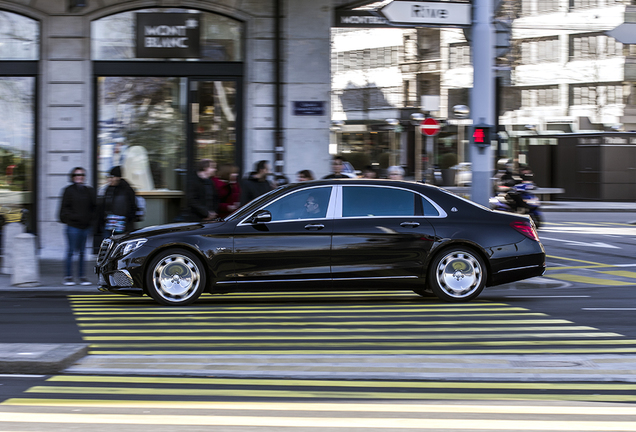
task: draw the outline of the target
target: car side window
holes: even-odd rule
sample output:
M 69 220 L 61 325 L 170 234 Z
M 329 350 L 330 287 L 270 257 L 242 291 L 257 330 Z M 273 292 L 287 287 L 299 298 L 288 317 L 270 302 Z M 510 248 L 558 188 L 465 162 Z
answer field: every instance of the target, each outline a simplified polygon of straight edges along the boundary
M 332 189 L 331 187 L 320 187 L 297 191 L 283 197 L 263 208 L 271 213 L 272 217 L 272 221 L 294 220 L 303 219 L 314 219 L 325 218 L 327 211 Z
M 343 186 L 342 217 L 388 216 L 411 216 L 415 215 L 415 204 L 416 194 L 406 190 L 378 186 L 376 187 L 352 186 Z

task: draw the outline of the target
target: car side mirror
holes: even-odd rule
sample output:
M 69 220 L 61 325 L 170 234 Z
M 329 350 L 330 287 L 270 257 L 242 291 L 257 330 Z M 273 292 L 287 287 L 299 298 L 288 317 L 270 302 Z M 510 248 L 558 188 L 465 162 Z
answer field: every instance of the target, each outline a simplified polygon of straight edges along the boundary
M 259 210 L 251 216 L 250 221 L 250 223 L 255 224 L 257 224 L 271 222 L 272 218 L 272 217 L 271 213 L 267 210 Z

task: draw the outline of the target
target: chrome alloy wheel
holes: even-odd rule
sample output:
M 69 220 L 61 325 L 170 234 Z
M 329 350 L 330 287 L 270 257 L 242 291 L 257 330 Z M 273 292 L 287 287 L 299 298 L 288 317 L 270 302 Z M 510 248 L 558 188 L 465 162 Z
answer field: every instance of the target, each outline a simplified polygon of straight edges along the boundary
M 481 290 L 484 271 L 480 262 L 477 258 L 470 253 L 464 250 L 456 250 L 448 253 L 439 260 L 435 270 L 435 281 L 443 293 L 455 299 L 461 299 L 472 295 L 477 290 Z
M 181 303 L 186 302 L 193 296 L 199 294 L 199 286 L 201 283 L 201 270 L 195 261 L 187 256 L 176 253 L 165 256 L 157 262 L 153 270 L 152 277 L 153 286 L 158 296 L 171 303 Z

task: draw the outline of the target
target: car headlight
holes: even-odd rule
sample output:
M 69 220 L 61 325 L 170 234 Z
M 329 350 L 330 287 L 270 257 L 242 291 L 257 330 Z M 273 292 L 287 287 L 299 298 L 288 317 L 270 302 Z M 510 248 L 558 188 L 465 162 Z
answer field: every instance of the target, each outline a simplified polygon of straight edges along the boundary
M 132 252 L 136 250 L 148 241 L 146 240 L 148 239 L 142 238 L 133 240 L 125 241 L 119 244 L 115 253 L 114 252 L 114 256 L 125 256 Z

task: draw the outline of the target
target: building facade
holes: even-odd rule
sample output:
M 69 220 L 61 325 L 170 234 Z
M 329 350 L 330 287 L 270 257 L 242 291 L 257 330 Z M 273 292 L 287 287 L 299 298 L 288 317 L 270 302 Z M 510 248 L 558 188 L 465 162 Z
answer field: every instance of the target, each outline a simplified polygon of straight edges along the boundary
M 125 176 L 147 202 L 147 217 L 141 225 L 171 222 L 179 214 L 189 176 L 197 159 L 206 158 L 239 166 L 243 174 L 250 171 L 255 161 L 268 159 L 277 173 L 292 177 L 300 169 L 310 169 L 321 176 L 329 172 L 330 72 L 329 65 L 330 29 L 333 17 L 332 0 L 126 0 L 0 0 L 0 160 L 3 164 L 0 174 L 0 209 L 4 223 L 20 220 L 20 209 L 28 209 L 28 228 L 37 234 L 43 252 L 57 254 L 64 247 L 63 228 L 57 217 L 62 189 L 68 184 L 68 173 L 75 166 L 87 167 L 90 183 L 99 189 L 113 166 L 121 166 Z

